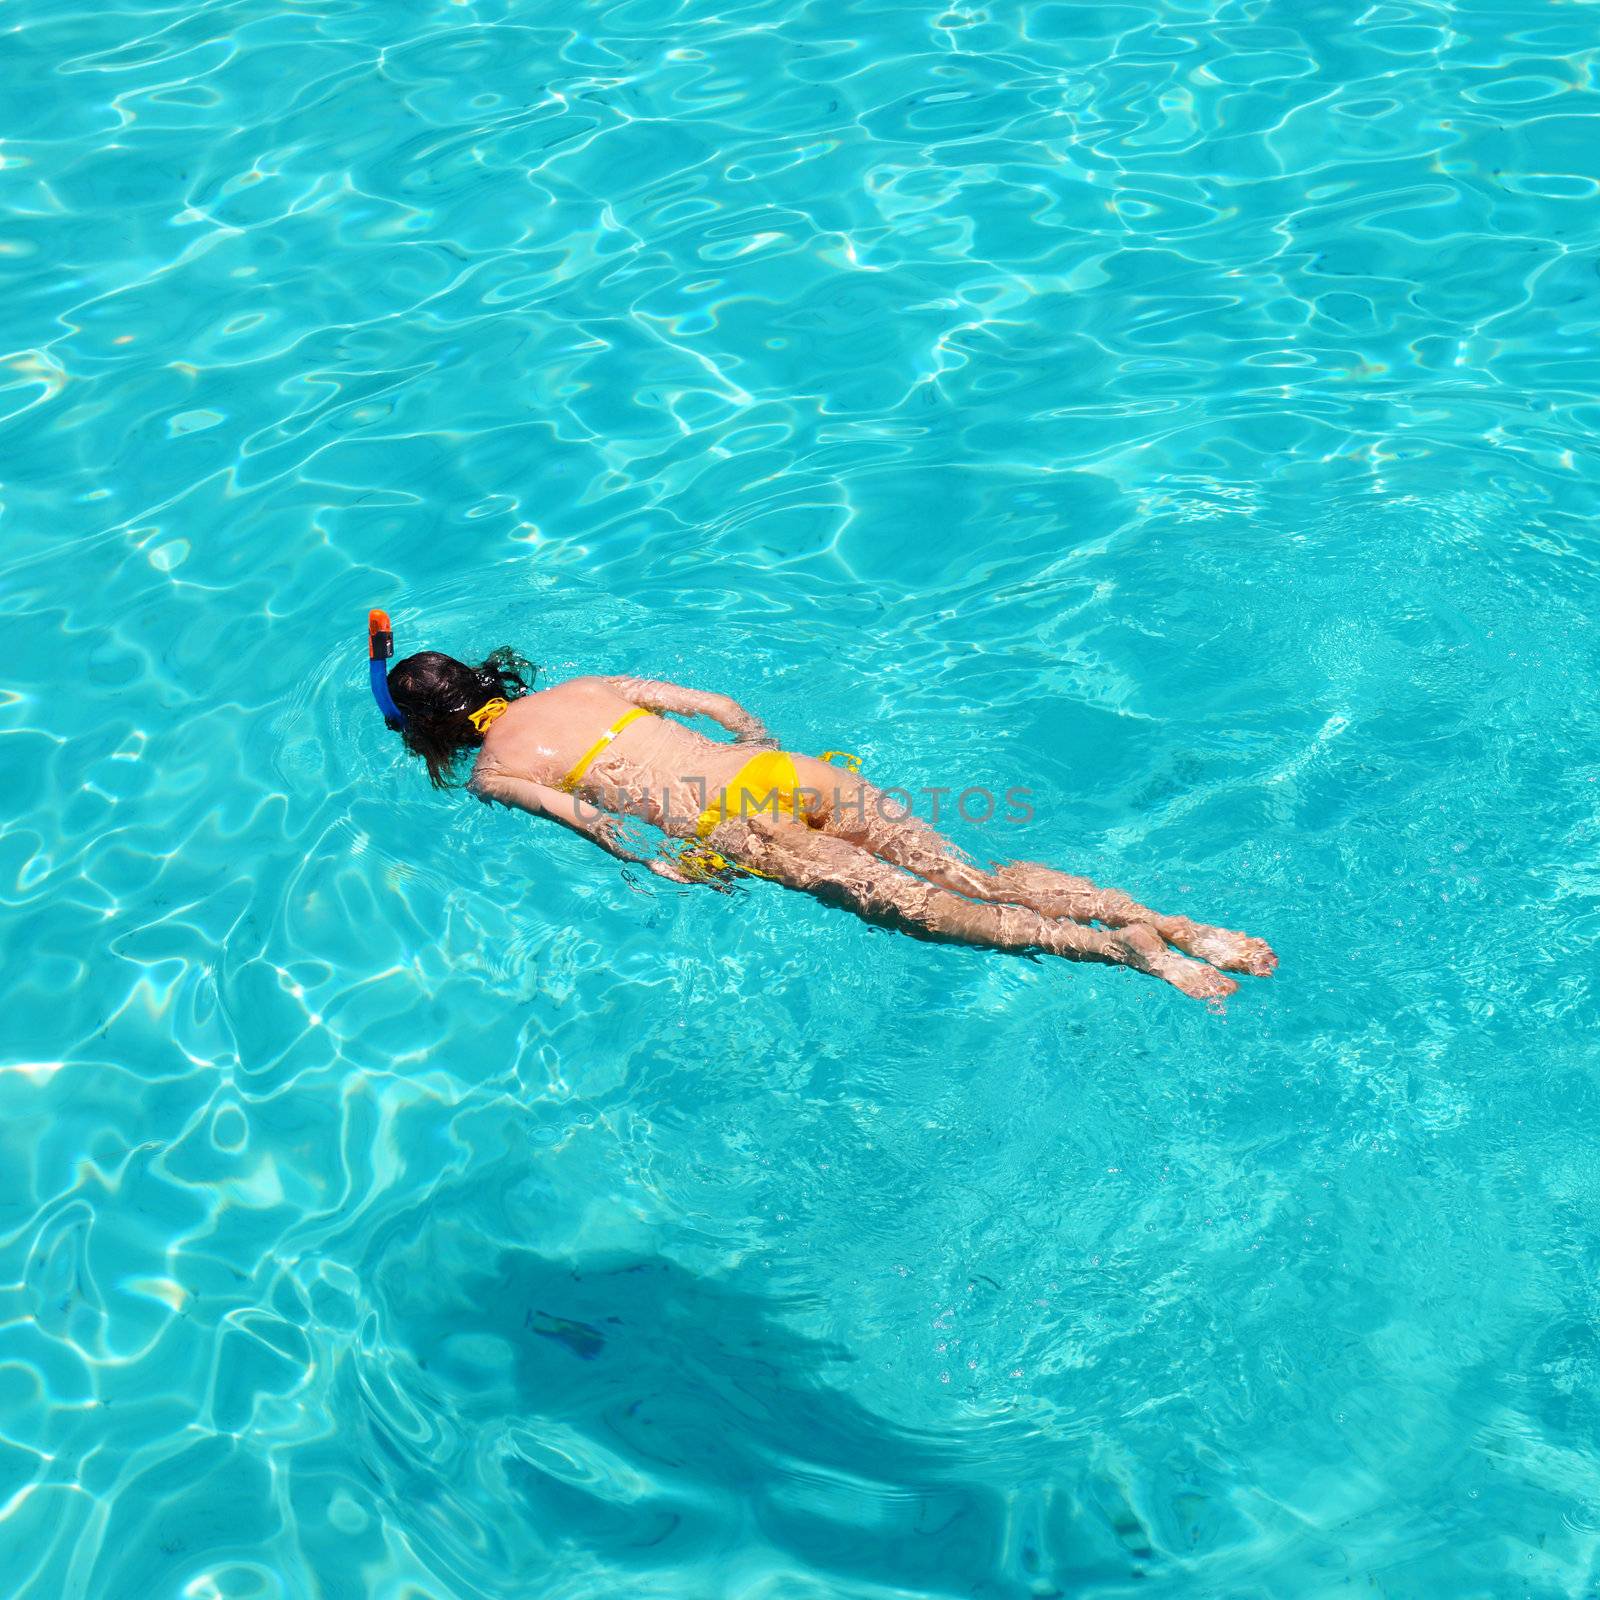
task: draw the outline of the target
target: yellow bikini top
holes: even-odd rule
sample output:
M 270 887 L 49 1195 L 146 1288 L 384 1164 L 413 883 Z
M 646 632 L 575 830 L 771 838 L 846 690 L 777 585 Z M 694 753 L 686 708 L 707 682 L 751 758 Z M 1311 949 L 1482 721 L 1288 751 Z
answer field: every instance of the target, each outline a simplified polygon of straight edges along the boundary
M 591 764 L 625 728 L 639 718 L 653 714 L 646 708 L 636 707 L 618 717 L 584 753 L 562 780 L 560 787 L 569 794 L 575 790 Z
M 469 715 L 469 720 L 480 735 L 482 734 L 509 709 L 509 703 L 503 698 L 496 697 L 489 700 Z

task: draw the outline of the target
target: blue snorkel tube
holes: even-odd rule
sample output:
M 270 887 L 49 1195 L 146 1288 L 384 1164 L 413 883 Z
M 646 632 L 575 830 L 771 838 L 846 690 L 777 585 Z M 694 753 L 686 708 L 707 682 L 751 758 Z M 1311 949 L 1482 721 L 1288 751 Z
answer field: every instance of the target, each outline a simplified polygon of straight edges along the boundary
M 372 694 L 389 727 L 397 731 L 404 731 L 405 719 L 392 698 L 387 681 L 387 661 L 393 654 L 393 632 L 387 612 L 373 608 L 369 613 L 369 680 Z

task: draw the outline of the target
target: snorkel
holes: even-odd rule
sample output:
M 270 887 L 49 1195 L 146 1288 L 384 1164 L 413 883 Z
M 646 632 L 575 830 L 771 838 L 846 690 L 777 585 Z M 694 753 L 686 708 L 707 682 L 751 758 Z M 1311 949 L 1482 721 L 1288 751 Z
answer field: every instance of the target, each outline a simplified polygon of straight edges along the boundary
M 395 704 L 388 687 L 386 662 L 393 655 L 393 632 L 388 614 L 380 609 L 371 609 L 369 613 L 369 678 L 372 695 L 390 728 L 402 732 L 406 725 L 404 716 Z

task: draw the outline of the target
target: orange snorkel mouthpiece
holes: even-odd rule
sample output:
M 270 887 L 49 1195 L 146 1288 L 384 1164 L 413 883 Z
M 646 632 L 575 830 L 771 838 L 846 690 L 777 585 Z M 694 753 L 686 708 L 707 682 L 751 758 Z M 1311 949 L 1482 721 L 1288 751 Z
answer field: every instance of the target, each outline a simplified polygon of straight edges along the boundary
M 388 614 L 383 610 L 374 608 L 369 611 L 368 639 L 369 645 L 369 682 L 372 694 L 387 723 L 393 728 L 403 730 L 405 726 L 404 716 L 395 705 L 387 685 L 387 670 L 384 664 L 393 654 L 393 633 Z
M 369 659 L 387 659 L 393 654 L 393 633 L 389 617 L 386 611 L 374 608 L 369 611 L 368 635 L 369 639 Z

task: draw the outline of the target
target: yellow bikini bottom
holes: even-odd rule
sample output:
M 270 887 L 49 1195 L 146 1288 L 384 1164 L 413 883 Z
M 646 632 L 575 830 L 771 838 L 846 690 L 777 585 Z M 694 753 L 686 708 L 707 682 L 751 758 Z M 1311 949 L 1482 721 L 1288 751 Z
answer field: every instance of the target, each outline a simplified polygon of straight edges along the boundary
M 696 837 L 703 841 L 723 821 L 732 816 L 747 816 L 763 812 L 775 815 L 802 816 L 808 807 L 808 797 L 801 794 L 798 776 L 791 755 L 780 751 L 762 751 L 743 764 L 727 787 L 704 808 L 696 824 Z
M 802 819 L 809 808 L 810 797 L 803 793 L 791 755 L 784 752 L 764 750 L 751 758 L 736 773 L 731 783 L 703 809 L 695 826 L 696 843 L 686 847 L 679 857 L 679 866 L 693 876 L 706 876 L 731 870 L 767 876 L 755 868 L 730 861 L 704 843 L 717 826 L 731 817 L 765 814 Z
M 809 796 L 803 793 L 791 755 L 778 751 L 761 751 L 744 763 L 727 786 L 703 810 L 696 822 L 695 843 L 685 846 L 678 863 L 689 875 L 698 877 L 737 871 L 764 877 L 769 876 L 753 868 L 729 861 L 705 842 L 718 825 L 732 816 L 748 816 L 760 813 L 803 819 L 809 809 Z M 573 766 L 560 785 L 568 793 L 575 791 L 591 764 L 627 726 L 640 717 L 652 714 L 645 708 L 634 708 L 615 720 Z M 823 751 L 822 761 L 842 757 L 849 771 L 860 772 L 860 759 L 844 751 Z

